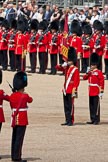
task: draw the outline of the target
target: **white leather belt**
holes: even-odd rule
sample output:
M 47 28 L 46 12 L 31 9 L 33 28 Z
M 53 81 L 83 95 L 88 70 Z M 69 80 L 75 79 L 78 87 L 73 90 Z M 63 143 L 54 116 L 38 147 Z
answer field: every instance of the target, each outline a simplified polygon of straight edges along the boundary
M 0 109 L 1 108 L 4 106 L 0 105 Z
M 18 112 L 27 111 L 29 109 L 27 108 L 22 108 L 20 109 L 19 110 L 18 108 Z M 13 112 L 17 111 L 17 110 L 17 109 L 13 108 L 12 109 Z
M 89 86 L 95 86 L 99 87 L 99 85 L 98 84 L 94 84 L 90 83 Z

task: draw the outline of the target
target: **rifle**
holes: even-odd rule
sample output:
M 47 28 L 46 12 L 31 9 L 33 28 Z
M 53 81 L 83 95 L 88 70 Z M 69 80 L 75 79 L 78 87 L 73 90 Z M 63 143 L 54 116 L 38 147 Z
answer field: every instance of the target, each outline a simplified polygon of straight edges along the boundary
M 7 82 L 13 93 L 17 91 L 11 86 L 11 85 L 7 80 Z

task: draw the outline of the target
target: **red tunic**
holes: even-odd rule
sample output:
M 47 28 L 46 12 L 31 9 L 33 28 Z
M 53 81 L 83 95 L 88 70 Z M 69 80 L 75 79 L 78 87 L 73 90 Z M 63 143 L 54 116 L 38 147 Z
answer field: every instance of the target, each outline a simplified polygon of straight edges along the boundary
M 27 49 L 27 45 L 26 36 L 23 34 L 16 34 L 15 41 L 15 48 L 16 46 L 15 50 L 15 54 L 18 55 L 22 55 L 25 49 L 26 51 Z
M 105 37 L 102 33 L 102 35 L 96 34 L 93 36 L 94 42 L 94 47 L 93 52 L 95 52 L 100 56 L 104 55 L 103 54 L 103 52 L 105 45 Z M 99 48 L 97 48 L 95 47 L 97 43 L 95 42 L 99 41 L 99 45 L 98 43 Z
M 38 40 L 38 34 L 35 34 L 35 37 L 34 34 L 35 33 L 30 33 L 29 35 L 27 48 L 28 52 L 33 53 L 33 52 L 37 52 Z M 34 39 L 34 40 L 31 39 L 35 38 Z
M 9 36 L 7 31 L 4 31 L 0 32 L 0 50 L 7 50 L 8 48 L 8 42 Z
M 40 41 L 40 39 L 42 35 L 38 34 L 38 52 L 47 52 L 48 42 L 48 38 L 47 34 L 43 35 L 43 37 Z
M 49 37 L 50 37 L 49 40 L 49 45 L 50 45 L 49 49 L 49 53 L 52 54 L 58 54 L 59 52 L 60 40 L 60 36 L 56 33 L 52 34 L 50 34 Z
M 82 41 L 80 37 L 78 36 L 70 36 L 68 40 L 68 43 L 70 47 L 74 47 L 76 50 L 77 54 L 80 53 L 82 53 Z
M 104 59 L 108 59 L 108 35 L 106 35 L 105 38 L 105 42 L 104 55 Z
M 86 37 L 85 42 L 82 37 L 82 44 L 83 42 L 82 48 L 83 46 L 82 51 L 82 57 L 85 58 L 89 58 L 91 53 L 92 53 L 94 45 L 94 42 L 92 38 L 88 38 L 88 41 L 87 39 Z M 90 47 L 89 48 L 85 48 L 84 46 L 86 45 Z M 88 42 L 88 44 L 84 44 L 86 43 L 86 39 Z
M 0 90 L 0 123 L 5 122 L 4 114 L 3 109 L 3 100 L 9 101 L 9 96 L 5 94 L 6 93 L 2 90 Z
M 100 70 L 96 69 L 91 72 L 89 72 L 89 73 L 84 75 L 83 78 L 85 80 L 89 79 L 88 80 L 89 84 L 89 96 L 95 96 L 99 95 L 100 91 L 103 90 L 104 90 L 104 78 L 103 74 Z
M 16 32 L 12 30 L 10 30 L 9 33 L 8 46 L 9 51 L 15 51 L 15 42 Z
M 18 112 L 16 116 L 15 115 L 15 119 L 14 123 L 15 122 L 14 124 L 17 125 L 21 125 L 25 126 L 23 125 L 28 125 L 28 122 L 27 109 L 28 108 L 27 103 L 31 103 L 33 99 L 28 94 L 19 92 L 14 92 L 16 93 L 11 94 L 10 99 L 10 105 L 14 116 L 14 114 L 17 108 L 19 108 Z M 19 104 L 19 107 L 18 106 Z
M 67 66 L 66 69 L 58 65 L 56 67 L 57 70 L 64 71 L 65 72 L 65 76 L 64 89 L 65 90 L 67 94 L 72 94 L 73 88 L 77 90 L 78 86 L 79 86 L 80 80 L 79 72 L 78 68 L 74 66 L 69 66 L 71 67 Z M 75 68 L 75 70 L 70 80 L 67 88 L 66 89 L 66 85 L 70 75 L 74 68 Z

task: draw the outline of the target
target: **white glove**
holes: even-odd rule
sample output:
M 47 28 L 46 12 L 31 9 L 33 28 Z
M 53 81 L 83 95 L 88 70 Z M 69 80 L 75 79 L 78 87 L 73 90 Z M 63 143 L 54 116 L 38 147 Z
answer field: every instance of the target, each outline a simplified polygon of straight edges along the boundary
M 86 73 L 90 72 L 90 67 L 87 67 L 87 69 Z
M 67 64 L 69 63 L 65 62 L 60 66 L 65 67 L 69 65 Z
M 103 97 L 103 93 L 101 91 L 98 96 L 101 98 Z

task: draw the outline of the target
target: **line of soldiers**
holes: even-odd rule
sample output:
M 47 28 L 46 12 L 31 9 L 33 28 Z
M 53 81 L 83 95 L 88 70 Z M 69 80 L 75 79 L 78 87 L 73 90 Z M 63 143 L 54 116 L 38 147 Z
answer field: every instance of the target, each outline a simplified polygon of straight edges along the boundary
M 31 68 L 30 72 L 35 74 L 36 70 L 37 59 L 37 55 L 38 53 L 39 63 L 39 73 L 44 74 L 46 73 L 46 71 L 48 63 L 48 54 L 50 54 L 50 60 L 51 70 L 50 74 L 56 75 L 56 71 L 55 66 L 57 65 L 58 59 L 58 54 L 59 56 L 59 64 L 63 63 L 63 60 L 61 48 L 63 44 L 64 32 L 64 20 L 63 20 L 59 23 L 58 21 L 54 21 L 49 24 L 44 20 L 40 23 L 36 20 L 32 20 L 30 24 L 30 29 L 31 30 L 27 31 L 28 27 L 28 23 L 22 20 L 15 21 L 17 20 L 13 20 L 10 26 L 12 26 L 9 28 L 8 22 L 2 18 L 0 18 L 0 63 L 3 69 L 3 70 L 7 70 L 8 62 L 8 53 L 9 55 L 9 62 L 11 71 L 15 71 L 15 70 L 19 71 L 22 70 L 24 71 L 26 67 L 26 54 L 29 53 L 30 63 Z M 77 20 L 73 20 L 72 24 L 71 22 L 70 33 L 67 39 L 67 43 L 69 47 L 73 47 L 76 49 L 77 53 L 77 65 L 80 71 L 80 63 L 82 68 L 81 72 L 86 72 L 89 65 L 90 55 L 93 51 L 94 52 L 98 53 L 99 57 L 99 69 L 102 70 L 102 56 L 104 56 L 105 68 L 106 79 L 108 79 L 108 22 L 105 22 L 104 27 L 101 22 L 97 20 L 96 19 L 92 27 L 86 23 L 82 24 L 82 28 L 80 25 L 78 21 Z

